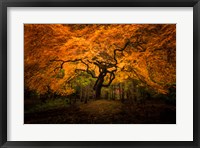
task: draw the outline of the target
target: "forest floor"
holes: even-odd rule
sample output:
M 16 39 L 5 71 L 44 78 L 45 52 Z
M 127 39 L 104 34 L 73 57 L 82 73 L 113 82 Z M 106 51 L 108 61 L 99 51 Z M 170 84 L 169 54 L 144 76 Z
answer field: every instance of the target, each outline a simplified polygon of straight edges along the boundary
M 142 103 L 123 103 L 119 101 L 103 100 L 97 100 L 95 101 L 91 101 L 86 104 L 82 104 L 78 103 L 68 106 L 63 106 L 56 108 L 46 110 L 42 110 L 33 112 L 25 112 L 24 119 L 24 124 L 176 124 L 176 105 L 167 104 L 162 101 L 155 100 L 157 101 L 148 100 Z

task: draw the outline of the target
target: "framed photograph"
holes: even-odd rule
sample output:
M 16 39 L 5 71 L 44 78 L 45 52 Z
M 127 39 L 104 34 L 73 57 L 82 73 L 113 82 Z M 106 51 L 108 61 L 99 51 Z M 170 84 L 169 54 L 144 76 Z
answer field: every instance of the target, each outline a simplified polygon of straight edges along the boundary
M 199 147 L 199 75 L 199 15 L 199 0 L 168 1 L 122 0 L 95 1 L 89 0 L 40 0 L 31 0 L 27 1 L 19 0 L 4 0 L 0 2 L 1 20 L 0 59 L 1 63 L 0 74 L 1 79 L 0 98 L 1 103 L 0 118 L 0 144 L 2 148 L 9 147 L 111 147 Z

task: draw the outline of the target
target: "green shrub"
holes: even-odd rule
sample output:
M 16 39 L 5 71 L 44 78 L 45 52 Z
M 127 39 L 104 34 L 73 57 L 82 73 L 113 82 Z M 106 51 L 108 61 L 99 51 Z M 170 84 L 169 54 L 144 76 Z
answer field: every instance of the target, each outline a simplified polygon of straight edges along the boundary
M 68 106 L 67 99 L 68 101 L 67 97 L 66 99 L 59 98 L 57 99 L 50 99 L 48 100 L 44 103 L 41 102 L 37 104 L 33 107 L 26 111 L 28 113 L 37 112 L 49 110 L 59 108 L 67 107 Z

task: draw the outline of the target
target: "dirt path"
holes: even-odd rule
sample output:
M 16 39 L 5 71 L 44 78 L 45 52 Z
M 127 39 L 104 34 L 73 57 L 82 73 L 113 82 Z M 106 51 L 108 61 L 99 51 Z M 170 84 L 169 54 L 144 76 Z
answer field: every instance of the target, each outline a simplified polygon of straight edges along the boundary
M 109 124 L 116 123 L 114 124 L 144 123 L 174 123 L 176 120 L 176 113 L 174 108 L 170 106 L 170 107 L 163 105 L 165 104 L 160 104 L 152 106 L 151 104 L 141 105 L 130 105 L 124 104 L 119 101 L 98 100 L 84 104 L 74 105 L 69 107 L 50 110 L 41 112 L 33 113 L 29 113 L 25 114 L 25 124 L 53 124 L 59 123 L 60 124 Z

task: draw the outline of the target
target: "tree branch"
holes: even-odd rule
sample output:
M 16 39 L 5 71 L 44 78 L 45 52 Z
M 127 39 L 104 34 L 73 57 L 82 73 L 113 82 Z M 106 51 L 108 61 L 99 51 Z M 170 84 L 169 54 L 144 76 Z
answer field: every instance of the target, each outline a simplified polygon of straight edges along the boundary
M 87 73 L 89 74 L 94 78 L 99 78 L 93 74 L 89 69 L 89 64 L 85 63 L 82 59 L 81 61 L 85 66 L 86 64 L 87 69 L 86 70 Z
M 110 73 L 110 78 L 108 84 L 103 84 L 102 87 L 109 87 L 112 82 L 115 78 L 115 76 L 114 72 L 112 73 Z
M 49 60 L 52 62 L 61 62 L 61 65 L 60 66 L 55 68 L 54 71 L 57 69 L 63 69 L 63 65 L 66 63 L 71 62 L 79 62 L 79 61 L 84 64 L 87 68 L 85 71 L 89 74 L 94 78 L 99 78 L 93 74 L 89 69 L 89 64 L 87 64 L 87 63 L 83 61 L 83 59 L 68 60 L 64 61 L 66 60 L 57 60 L 53 59 L 55 60 Z
M 122 52 L 123 54 L 123 52 L 130 43 L 130 40 L 128 40 L 124 46 L 123 48 L 119 49 L 119 48 L 114 50 L 114 58 L 113 56 L 115 63 L 116 66 L 118 63 L 117 58 L 116 60 L 116 55 L 117 51 Z
M 63 69 L 63 65 L 68 62 L 75 62 L 83 60 L 82 59 L 68 60 L 64 61 L 66 60 L 59 60 L 53 59 L 55 60 L 50 60 L 50 62 L 61 62 L 61 65 L 60 66 L 55 68 L 54 70 L 55 72 L 55 70 L 61 68 L 59 69 Z

